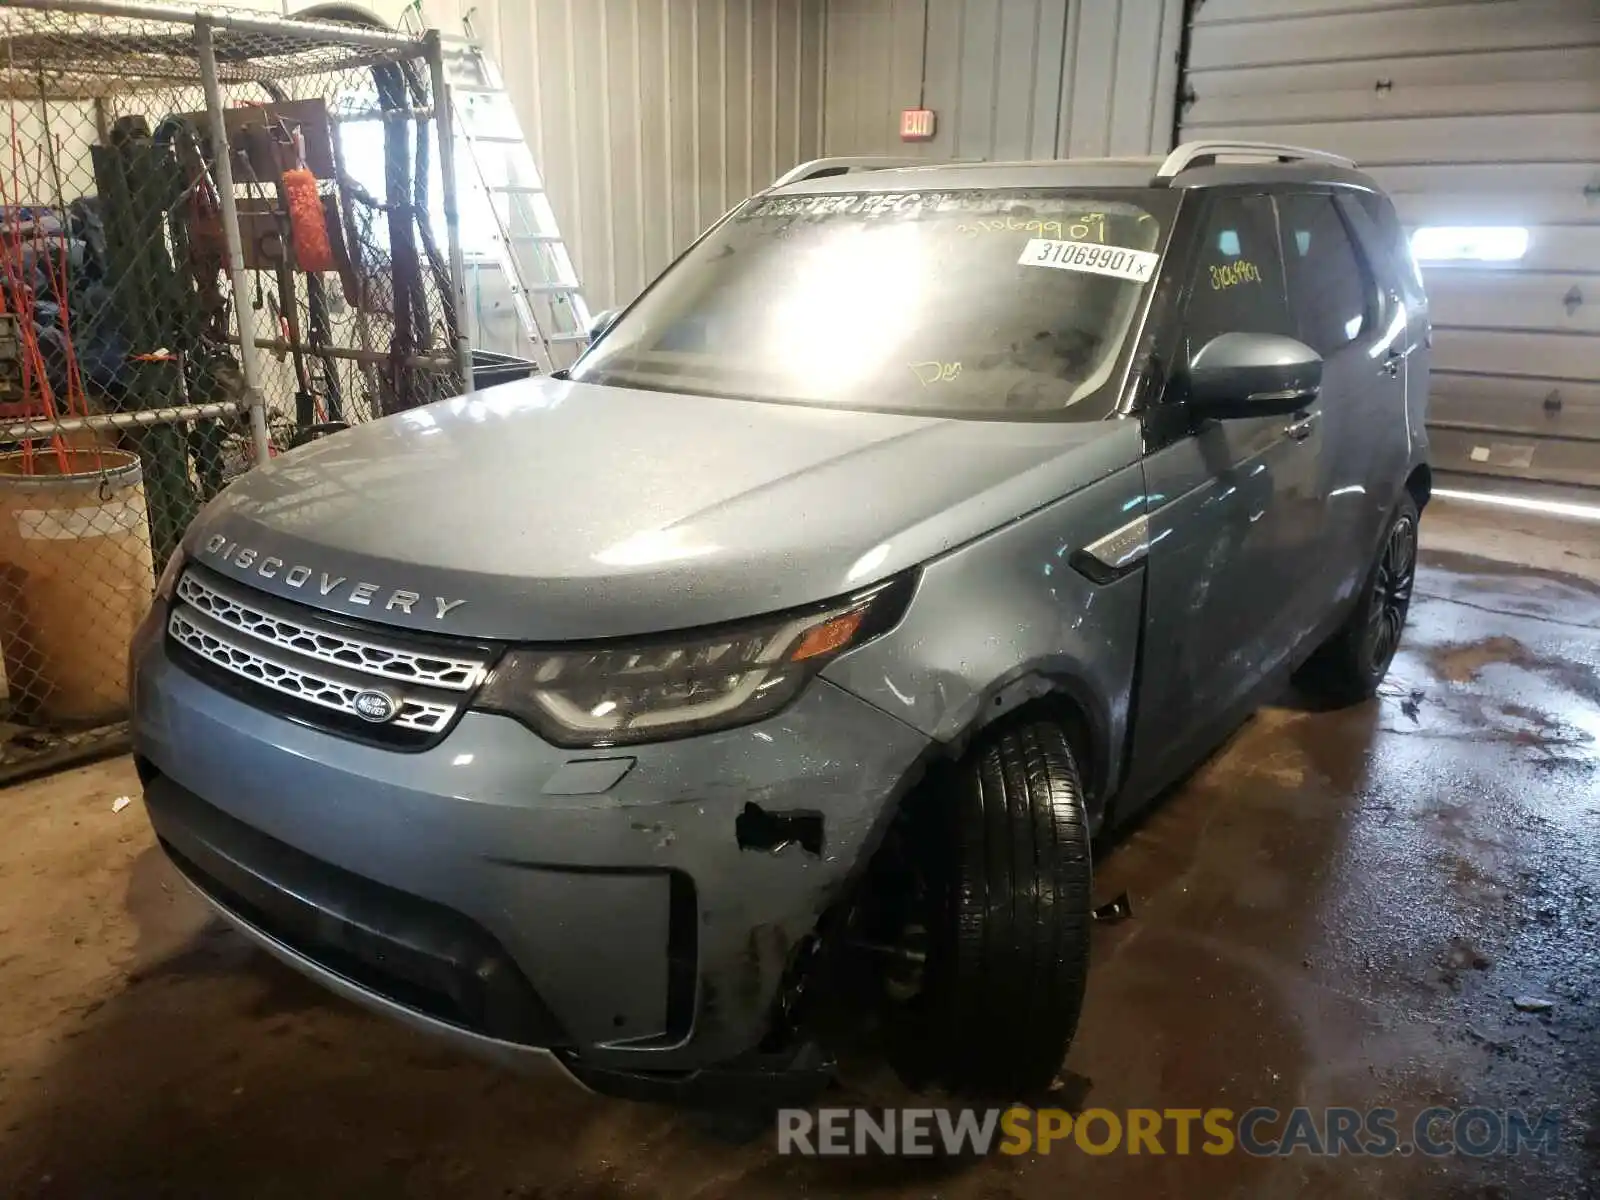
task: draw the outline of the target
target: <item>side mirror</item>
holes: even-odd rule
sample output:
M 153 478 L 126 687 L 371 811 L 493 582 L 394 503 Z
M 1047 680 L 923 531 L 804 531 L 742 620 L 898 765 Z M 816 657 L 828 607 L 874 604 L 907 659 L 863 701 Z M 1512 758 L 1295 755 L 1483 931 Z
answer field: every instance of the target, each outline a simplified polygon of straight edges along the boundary
M 587 330 L 587 338 L 591 344 L 600 337 L 615 321 L 621 312 L 622 308 L 611 308 L 602 311 L 592 317 Z
M 1207 342 L 1193 357 L 1187 371 L 1190 408 L 1197 416 L 1222 420 L 1288 414 L 1306 407 L 1319 394 L 1323 365 L 1321 357 L 1309 347 L 1292 338 L 1262 333 L 1224 333 Z

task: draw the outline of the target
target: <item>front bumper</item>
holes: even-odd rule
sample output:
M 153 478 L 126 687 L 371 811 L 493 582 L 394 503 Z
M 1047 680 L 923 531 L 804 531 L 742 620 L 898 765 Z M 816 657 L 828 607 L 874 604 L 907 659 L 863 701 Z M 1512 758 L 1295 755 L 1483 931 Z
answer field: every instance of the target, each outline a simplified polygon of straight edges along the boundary
M 871 850 L 928 744 L 923 734 L 820 679 L 789 709 L 761 724 L 672 743 L 584 753 L 553 748 L 511 718 L 471 712 L 434 748 L 411 754 L 363 745 L 253 708 L 194 677 L 167 656 L 160 605 L 133 644 L 133 734 L 153 826 L 176 865 L 224 915 L 274 953 L 340 991 L 503 1061 L 548 1062 L 550 1051 L 596 1087 L 646 1096 L 650 1080 L 672 1080 L 753 1055 L 768 1029 L 781 984 L 801 944 Z M 746 806 L 768 816 L 820 819 L 821 849 L 774 837 Z

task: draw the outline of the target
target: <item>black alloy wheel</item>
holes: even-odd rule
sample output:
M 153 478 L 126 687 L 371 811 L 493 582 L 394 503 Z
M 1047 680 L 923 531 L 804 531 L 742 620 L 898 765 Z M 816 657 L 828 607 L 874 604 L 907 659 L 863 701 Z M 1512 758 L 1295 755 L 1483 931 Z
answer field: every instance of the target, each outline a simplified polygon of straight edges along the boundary
M 1409 512 L 1401 514 L 1391 527 L 1375 573 L 1368 610 L 1368 622 L 1364 647 L 1369 670 L 1381 678 L 1387 671 L 1397 651 L 1408 614 L 1415 580 L 1418 541 L 1416 519 Z

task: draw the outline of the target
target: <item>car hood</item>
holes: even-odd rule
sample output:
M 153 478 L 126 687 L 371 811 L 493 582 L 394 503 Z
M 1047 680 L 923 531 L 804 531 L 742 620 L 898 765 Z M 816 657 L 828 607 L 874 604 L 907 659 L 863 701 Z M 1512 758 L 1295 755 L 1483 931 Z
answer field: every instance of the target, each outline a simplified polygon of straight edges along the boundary
M 1135 422 L 993 422 L 830 410 L 535 379 L 498 387 L 351 429 L 282 456 L 241 478 L 208 506 L 185 539 L 189 556 L 255 588 L 346 615 L 445 634 L 532 640 L 599 638 L 704 625 L 800 605 L 859 589 L 929 559 L 1136 460 L 1139 444 Z

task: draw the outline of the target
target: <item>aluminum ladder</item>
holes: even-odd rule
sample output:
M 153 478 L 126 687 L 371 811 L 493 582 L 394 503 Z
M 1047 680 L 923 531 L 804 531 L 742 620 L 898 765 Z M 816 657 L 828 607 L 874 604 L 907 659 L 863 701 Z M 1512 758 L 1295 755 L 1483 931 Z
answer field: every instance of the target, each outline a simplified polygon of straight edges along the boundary
M 504 275 L 522 330 L 542 370 L 547 373 L 570 364 L 587 340 L 591 319 L 570 253 L 562 237 L 540 173 L 496 64 L 470 32 L 465 35 L 441 34 L 443 65 L 459 148 L 470 167 L 457 166 L 471 200 L 462 206 L 462 220 L 492 211 L 495 256 Z

